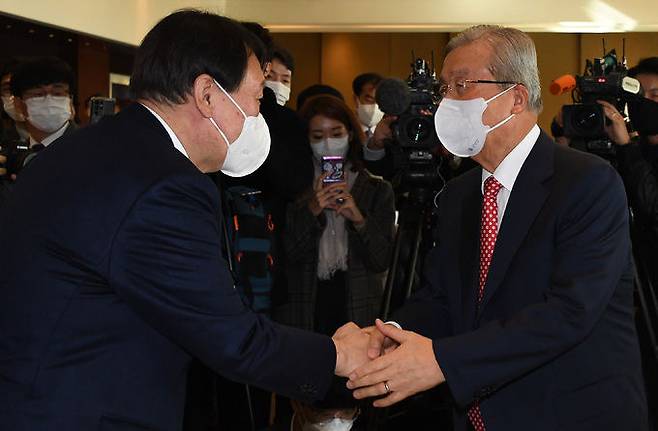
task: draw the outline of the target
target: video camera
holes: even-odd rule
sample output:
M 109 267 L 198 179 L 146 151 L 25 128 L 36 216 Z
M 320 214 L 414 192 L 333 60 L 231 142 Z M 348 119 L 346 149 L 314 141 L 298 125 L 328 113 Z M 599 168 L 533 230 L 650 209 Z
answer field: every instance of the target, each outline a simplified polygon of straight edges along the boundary
M 565 105 L 562 109 L 562 116 L 564 136 L 571 138 L 575 147 L 604 156 L 610 157 L 614 152 L 614 147 L 609 139 L 605 129 L 609 122 L 605 116 L 603 108 L 597 101 L 601 100 L 609 102 L 620 112 L 625 112 L 627 103 L 637 99 L 641 89 L 639 81 L 627 76 L 627 66 L 625 55 L 620 62 L 614 49 L 606 53 L 604 45 L 604 57 L 586 61 L 585 70 L 582 76 L 565 75 L 551 82 L 550 92 L 556 95 L 572 90 L 573 105 Z
M 416 58 L 411 65 L 412 69 L 407 81 L 409 100 L 409 107 L 398 116 L 397 122 L 393 124 L 392 131 L 397 143 L 403 148 L 418 150 L 431 150 L 438 146 L 439 142 L 434 125 L 433 116 L 437 108 L 439 100 L 438 93 L 438 84 L 433 64 L 431 68 L 424 59 Z
M 412 50 L 411 72 L 406 82 L 399 79 L 384 79 L 377 87 L 376 100 L 380 108 L 385 114 L 397 116 L 397 120 L 391 124 L 393 140 L 391 147 L 394 158 L 394 169 L 401 174 L 401 182 L 405 189 L 417 187 L 427 188 L 436 182 L 438 175 L 438 163 L 435 151 L 440 143 L 436 133 L 433 118 L 440 100 L 433 58 L 431 66 L 425 59 L 416 58 Z

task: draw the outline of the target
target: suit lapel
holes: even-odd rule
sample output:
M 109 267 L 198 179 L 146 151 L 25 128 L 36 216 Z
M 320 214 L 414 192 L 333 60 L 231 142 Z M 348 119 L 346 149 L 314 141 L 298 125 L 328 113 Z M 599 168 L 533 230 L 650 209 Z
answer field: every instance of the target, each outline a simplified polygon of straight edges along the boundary
M 475 321 L 476 311 L 477 275 L 479 271 L 479 267 L 478 263 L 479 255 L 480 216 L 482 201 L 482 197 L 480 186 L 481 170 L 477 169 L 477 174 L 475 180 L 468 190 L 464 197 L 462 209 L 459 247 L 460 253 L 459 257 L 461 281 L 461 296 L 463 323 L 464 330 L 470 331 L 473 327 Z
M 542 132 L 523 165 L 515 182 L 514 187 L 506 207 L 502 225 L 498 234 L 492 259 L 484 290 L 484 296 L 480 306 L 478 316 L 487 305 L 489 301 L 501 284 L 513 259 L 549 194 L 549 188 L 545 181 L 553 174 L 554 143 Z

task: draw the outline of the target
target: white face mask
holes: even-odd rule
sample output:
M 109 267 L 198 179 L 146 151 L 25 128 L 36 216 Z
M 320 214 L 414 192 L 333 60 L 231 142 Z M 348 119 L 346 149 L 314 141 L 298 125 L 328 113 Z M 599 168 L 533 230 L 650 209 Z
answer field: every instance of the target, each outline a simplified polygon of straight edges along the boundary
M 24 122 L 25 120 L 23 114 L 18 112 L 15 107 L 14 100 L 14 96 L 2 96 L 3 108 L 10 118 L 16 122 Z
M 276 99 L 278 104 L 282 106 L 289 100 L 290 96 L 291 88 L 283 83 L 279 81 L 275 81 L 265 80 L 265 86 L 271 89 L 275 93 Z
M 256 117 L 252 116 L 247 116 L 243 110 L 228 93 L 223 88 L 215 79 L 215 84 L 219 87 L 245 118 L 240 135 L 233 143 L 229 142 L 225 134 L 219 127 L 212 117 L 208 118 L 220 134 L 226 143 L 228 148 L 221 171 L 225 174 L 232 177 L 242 177 L 251 174 L 262 165 L 268 156 L 271 142 L 268 125 L 260 113 Z
M 381 120 L 383 118 L 384 114 L 379 108 L 377 104 L 364 104 L 358 103 L 357 110 L 357 114 L 360 121 L 363 125 L 369 128 L 375 127 Z
M 25 102 L 27 109 L 27 121 L 42 132 L 49 133 L 53 133 L 62 127 L 71 117 L 71 99 L 67 96 L 55 96 L 47 95 L 43 97 L 26 98 Z
M 486 100 L 482 97 L 468 100 L 443 99 L 439 105 L 434 118 L 437 135 L 445 148 L 451 153 L 460 157 L 470 157 L 476 155 L 482 150 L 488 133 L 501 126 L 513 118 L 513 113 L 505 119 L 493 126 L 484 125 L 482 121 L 483 114 L 490 102 L 516 87 L 515 85 Z
M 331 420 L 315 424 L 305 424 L 303 427 L 303 431 L 348 431 L 352 429 L 354 421 L 354 419 L 348 419 L 334 418 Z
M 349 137 L 347 134 L 346 136 L 337 138 L 329 138 L 319 141 L 315 141 L 311 143 L 311 148 L 314 156 L 318 161 L 324 156 L 337 156 L 346 157 L 349 146 Z

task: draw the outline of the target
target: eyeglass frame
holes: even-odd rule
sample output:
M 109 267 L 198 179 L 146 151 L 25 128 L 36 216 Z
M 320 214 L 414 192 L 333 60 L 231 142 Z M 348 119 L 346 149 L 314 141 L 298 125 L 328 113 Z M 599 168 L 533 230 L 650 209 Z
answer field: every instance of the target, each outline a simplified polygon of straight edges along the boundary
M 488 84 L 511 85 L 519 85 L 520 83 L 512 81 L 502 81 L 494 80 L 474 79 L 476 80 L 468 79 L 460 80 L 458 81 L 466 84 L 481 84 L 479 83 Z M 439 84 L 438 91 L 441 98 L 445 97 L 453 91 L 456 90 L 449 83 L 445 82 Z M 468 88 L 466 85 L 464 89 Z

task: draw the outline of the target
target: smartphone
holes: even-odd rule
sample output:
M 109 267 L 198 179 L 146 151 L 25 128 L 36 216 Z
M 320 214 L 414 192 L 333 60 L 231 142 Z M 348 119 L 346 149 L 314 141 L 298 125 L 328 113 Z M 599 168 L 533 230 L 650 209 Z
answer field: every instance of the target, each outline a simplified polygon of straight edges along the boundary
M 105 116 L 110 116 L 114 114 L 116 100 L 113 98 L 96 97 L 92 97 L 90 101 L 90 124 L 94 124 L 98 122 L 102 118 Z
M 340 182 L 345 182 L 345 173 L 344 169 L 345 165 L 345 158 L 341 156 L 322 156 L 320 163 L 321 163 L 320 167 L 323 174 L 328 173 L 327 177 L 323 179 L 323 183 L 328 184 Z

